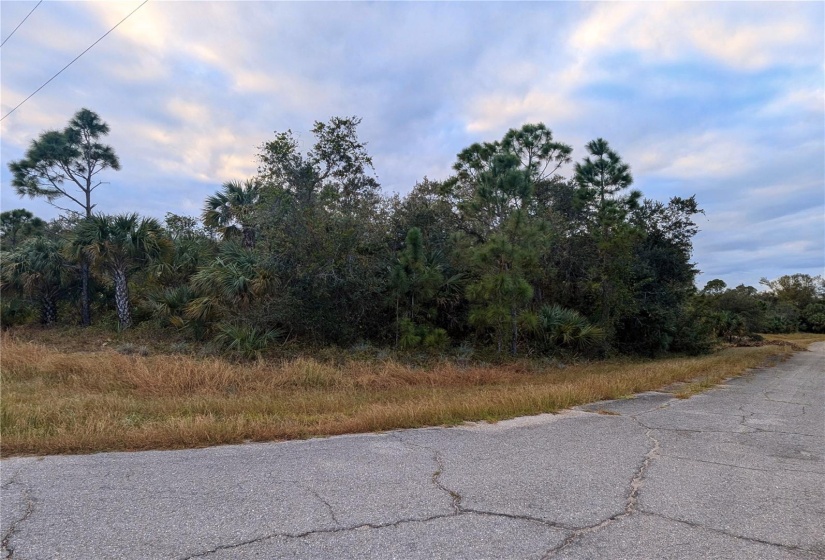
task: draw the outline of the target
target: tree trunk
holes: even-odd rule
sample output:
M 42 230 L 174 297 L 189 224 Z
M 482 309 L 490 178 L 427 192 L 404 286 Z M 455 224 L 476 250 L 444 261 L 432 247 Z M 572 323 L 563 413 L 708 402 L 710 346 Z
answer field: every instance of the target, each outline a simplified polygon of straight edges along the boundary
M 118 316 L 120 329 L 126 329 L 130 327 L 132 322 L 129 303 L 128 285 L 125 271 L 113 268 L 112 273 L 115 286 L 115 300 Z
M 511 354 L 516 357 L 517 351 L 518 327 L 516 311 L 516 307 L 512 305 L 510 314 L 511 316 L 512 336 L 511 343 Z
M 51 296 L 43 296 L 41 299 L 41 323 L 44 325 L 50 325 L 56 322 L 57 318 L 57 304 L 55 298 Z
M 89 290 L 90 266 L 86 260 L 82 260 L 80 264 L 81 272 L 81 325 L 85 327 L 91 325 L 90 297 Z
M 254 248 L 256 235 L 254 228 L 243 226 L 242 231 L 242 243 L 243 247 L 249 249 Z

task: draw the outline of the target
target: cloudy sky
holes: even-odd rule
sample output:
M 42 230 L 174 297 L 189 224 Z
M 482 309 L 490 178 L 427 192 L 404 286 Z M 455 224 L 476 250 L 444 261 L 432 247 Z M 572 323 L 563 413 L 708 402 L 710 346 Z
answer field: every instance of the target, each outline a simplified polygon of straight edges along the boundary
M 507 129 L 529 122 L 544 122 L 559 140 L 574 146 L 574 160 L 583 158 L 587 141 L 603 136 L 632 168 L 637 189 L 658 200 L 695 195 L 704 210 L 693 256 L 702 272 L 699 285 L 713 278 L 756 286 L 760 278 L 798 272 L 822 275 L 825 261 L 825 8 L 823 2 L 693 3 L 390 3 L 172 2 L 152 0 L 0 124 L 2 135 L 2 210 L 24 207 L 47 219 L 59 213 L 41 201 L 20 200 L 10 185 L 9 162 L 22 157 L 30 141 L 45 129 L 62 128 L 81 106 L 97 112 L 112 128 L 108 140 L 121 158 L 122 171 L 107 173 L 109 184 L 96 192 L 99 211 L 110 213 L 133 211 L 162 218 L 167 211 L 198 216 L 203 200 L 228 179 L 244 179 L 255 173 L 257 146 L 288 128 L 310 144 L 312 122 L 336 116 L 361 116 L 360 137 L 367 142 L 384 192 L 406 194 L 420 178 L 446 179 L 458 152 L 473 142 L 499 139 Z M 136 2 L 42 2 L 0 50 L 1 107 L 3 116 L 141 3 Z M 36 2 L 0 2 L 0 36 L 5 40 Z

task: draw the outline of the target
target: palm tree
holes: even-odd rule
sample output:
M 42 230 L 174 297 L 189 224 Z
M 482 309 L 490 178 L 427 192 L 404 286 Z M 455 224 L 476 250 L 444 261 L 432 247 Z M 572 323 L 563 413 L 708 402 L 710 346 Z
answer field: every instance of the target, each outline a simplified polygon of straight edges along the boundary
M 202 216 L 204 225 L 219 230 L 224 240 L 241 234 L 243 247 L 252 248 L 255 243 L 255 230 L 250 223 L 250 219 L 253 207 L 259 201 L 261 189 L 258 182 L 251 180 L 241 181 L 228 181 L 222 185 L 222 190 L 207 198 Z
M 258 256 L 251 250 L 230 242 L 221 246 L 218 256 L 192 276 L 191 284 L 198 297 L 191 300 L 187 306 L 187 316 L 192 320 L 211 321 L 226 315 L 233 310 L 246 310 L 253 300 L 266 292 L 277 284 L 277 280 L 266 268 L 261 266 Z
M 129 275 L 142 266 L 167 256 L 171 249 L 171 242 L 164 236 L 163 229 L 158 221 L 152 218 L 139 218 L 137 214 L 109 216 L 100 215 L 91 217 L 79 225 L 76 234 L 76 242 L 83 246 L 88 259 L 107 272 L 115 286 L 115 300 L 120 329 L 125 329 L 132 325 L 128 284 Z
M 61 253 L 61 246 L 56 242 L 40 236 L 26 241 L 15 250 L 2 255 L 2 283 L 21 289 L 28 297 L 39 301 L 42 324 L 53 324 L 57 319 L 57 302 L 64 286 L 65 261 Z
M 91 264 L 88 256 L 86 253 L 85 241 L 78 237 L 76 231 L 67 241 L 62 249 L 63 254 L 66 259 L 69 267 L 79 272 L 81 282 L 80 291 L 80 322 L 82 326 L 89 326 L 91 323 L 91 294 L 90 296 Z

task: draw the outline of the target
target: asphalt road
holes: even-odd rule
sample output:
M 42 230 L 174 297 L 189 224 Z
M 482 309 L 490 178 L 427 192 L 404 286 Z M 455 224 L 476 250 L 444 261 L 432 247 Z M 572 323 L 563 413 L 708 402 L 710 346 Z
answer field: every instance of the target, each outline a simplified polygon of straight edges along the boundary
M 556 415 L 544 415 L 487 425 L 411 430 L 281 443 L 228 446 L 194 450 L 7 459 L 1 462 L 3 554 L 14 559 L 137 559 L 352 558 L 455 559 L 544 558 L 735 559 L 825 558 L 825 343 L 775 367 L 756 371 L 686 401 L 650 392 L 633 399 L 598 403 Z

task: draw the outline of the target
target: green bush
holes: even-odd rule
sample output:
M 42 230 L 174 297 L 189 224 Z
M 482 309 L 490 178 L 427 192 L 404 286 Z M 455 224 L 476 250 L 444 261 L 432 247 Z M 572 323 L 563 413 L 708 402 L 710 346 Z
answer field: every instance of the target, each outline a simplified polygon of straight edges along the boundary
M 602 328 L 591 324 L 585 317 L 575 310 L 565 308 L 557 305 L 543 307 L 539 314 L 539 326 L 541 335 L 550 348 L 557 347 L 578 350 L 583 350 L 593 347 L 605 340 L 605 333 Z
M 32 309 L 24 300 L 17 298 L 3 298 L 2 304 L 0 304 L 0 326 L 4 329 L 14 326 L 23 324 L 31 320 L 33 313 Z
M 273 329 L 265 331 L 246 326 L 228 325 L 224 324 L 217 327 L 218 333 L 214 339 L 214 343 L 222 350 L 250 359 L 258 357 L 274 341 L 283 336 L 282 331 Z
M 825 303 L 812 303 L 805 307 L 802 313 L 802 321 L 804 330 L 817 333 L 825 333 Z

